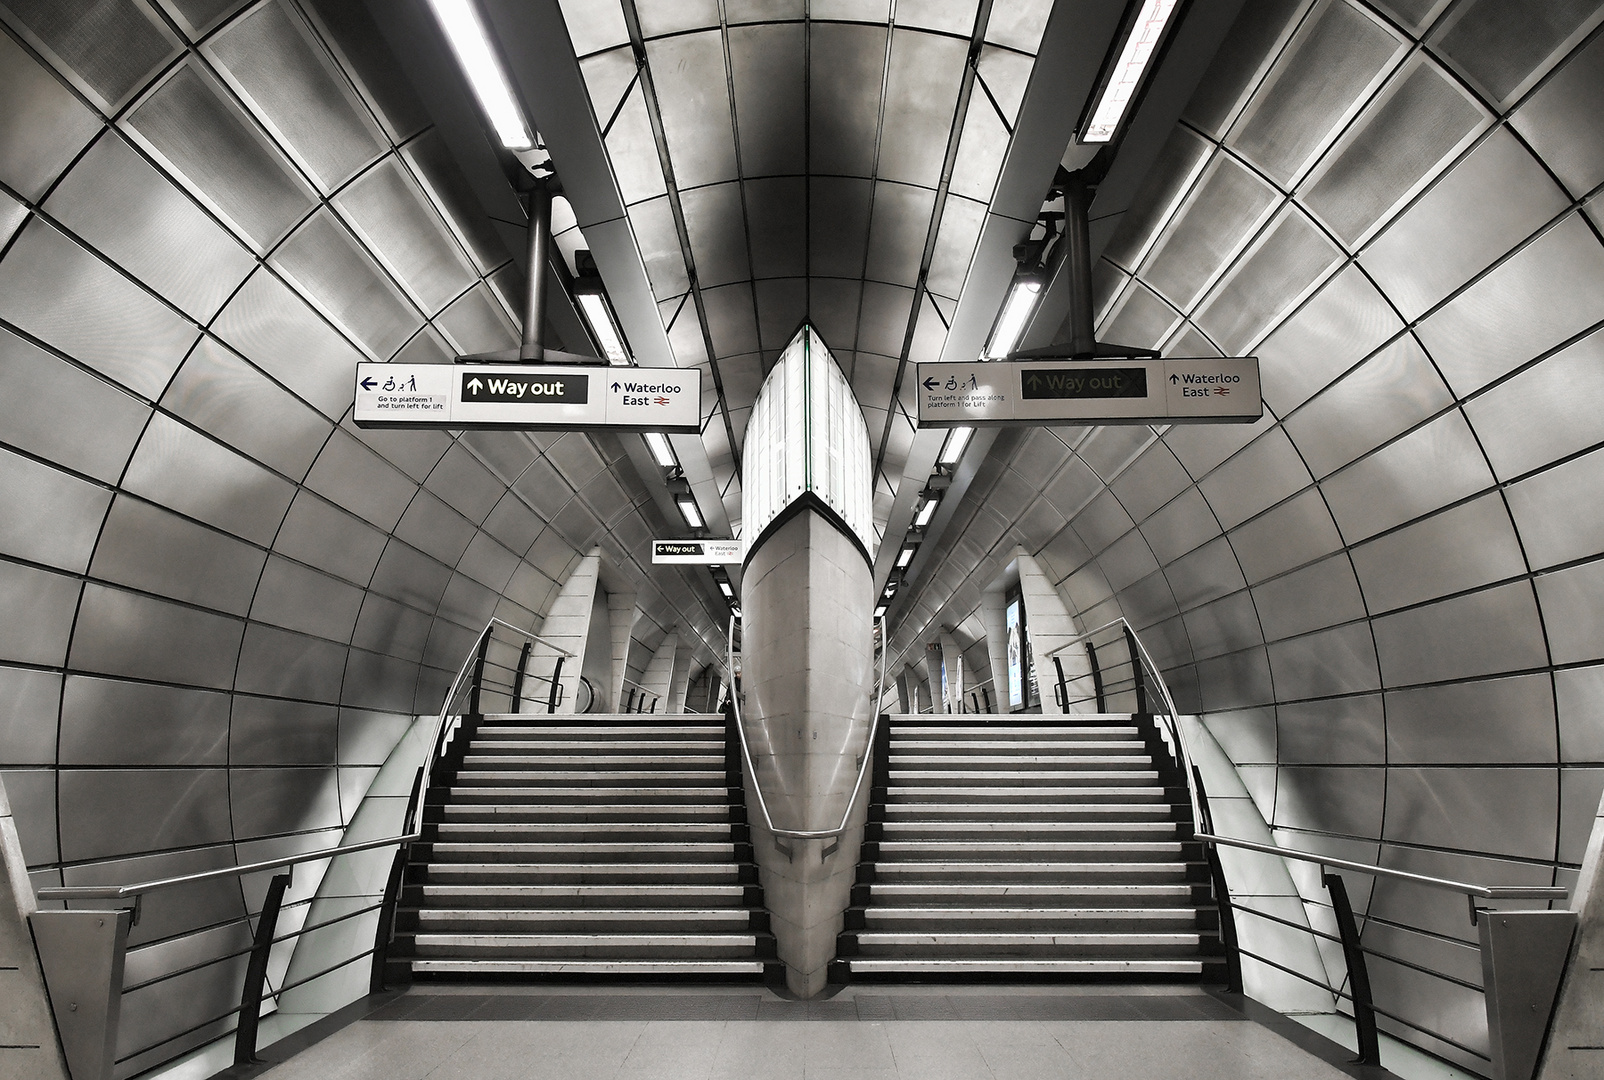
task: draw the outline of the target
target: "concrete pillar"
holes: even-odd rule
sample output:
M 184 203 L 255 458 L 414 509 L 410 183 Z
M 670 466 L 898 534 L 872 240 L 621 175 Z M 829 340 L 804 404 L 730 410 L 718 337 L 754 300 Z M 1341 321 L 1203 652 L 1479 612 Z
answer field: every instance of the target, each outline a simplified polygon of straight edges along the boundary
M 560 711 L 571 712 L 575 706 L 576 695 L 583 666 L 600 571 L 600 549 L 596 548 L 580 560 L 552 603 L 541 625 L 540 635 L 573 654 L 572 658 L 564 660 L 560 681 L 562 688 Z M 528 671 L 533 675 L 549 676 L 555 665 L 557 654 L 541 642 L 535 642 Z
M 1061 715 L 1065 712 L 1056 695 L 1057 671 L 1049 654 L 1071 641 L 1080 631 L 1053 584 L 1033 557 L 1021 550 L 1016 556 L 1025 611 L 1029 643 L 1040 689 L 1042 714 Z M 1089 677 L 1085 686 L 1066 685 L 1070 700 L 1091 696 Z M 1090 669 L 1080 665 L 1075 672 L 1084 674 Z M 1072 673 L 1066 662 L 1065 672 L 1067 682 Z M 1063 654 L 1067 662 L 1075 650 Z
M 760 784 L 777 828 L 800 831 L 836 829 L 851 809 L 846 834 L 826 840 L 777 837 L 767 828 L 758 809 L 753 776 L 745 777 L 753 842 L 779 956 L 786 966 L 787 985 L 801 997 L 823 990 L 855 878 L 868 799 L 852 800 L 859 762 L 867 752 L 873 688 L 872 577 L 868 563 L 853 541 L 817 510 L 804 507 L 768 534 L 749 556 L 741 593 L 744 618 L 743 719 Z
M 908 681 L 905 672 L 896 672 L 894 680 L 898 701 L 899 711 L 904 714 L 911 713 Z
M 930 643 L 925 646 L 923 672 L 928 683 L 932 714 L 944 714 L 950 711 L 950 704 L 944 692 L 943 681 L 942 652 L 938 643 Z
M 1544 1054 L 1536 1071 L 1536 1080 L 1592 1080 L 1598 1076 L 1602 1054 L 1597 1048 L 1604 1028 L 1604 800 L 1600 800 L 1570 907 L 1578 913 L 1579 921 L 1565 975 L 1560 988 Z
M 986 646 L 993 674 L 992 688 L 996 711 L 1002 715 L 1011 712 L 1008 681 L 1006 604 L 1004 588 L 1000 586 L 982 592 L 981 603 L 981 616 L 986 635 Z
M 939 638 L 942 667 L 945 675 L 948 697 L 948 712 L 961 713 L 965 711 L 964 699 L 967 683 L 964 669 L 963 654 L 956 641 L 950 633 L 943 633 Z
M 28 877 L 15 823 L 3 786 L 0 782 L 0 1018 L 9 1048 L 0 1049 L 0 1075 L 55 1080 L 68 1079 L 45 989 L 43 977 L 27 921 L 37 908 L 33 884 Z
M 655 652 L 644 673 L 641 681 L 647 693 L 659 700 L 655 711 L 668 712 L 671 683 L 678 643 L 678 633 L 668 633 Z
M 686 712 L 687 694 L 694 661 L 694 651 L 688 643 L 677 644 L 673 661 L 673 672 L 670 680 L 668 697 L 664 711 L 671 714 L 682 714 Z
M 607 608 L 612 650 L 612 655 L 609 686 L 607 691 L 609 698 L 602 711 L 623 712 L 625 698 L 624 681 L 627 676 L 629 647 L 632 629 L 639 613 L 634 592 L 619 591 L 607 593 Z

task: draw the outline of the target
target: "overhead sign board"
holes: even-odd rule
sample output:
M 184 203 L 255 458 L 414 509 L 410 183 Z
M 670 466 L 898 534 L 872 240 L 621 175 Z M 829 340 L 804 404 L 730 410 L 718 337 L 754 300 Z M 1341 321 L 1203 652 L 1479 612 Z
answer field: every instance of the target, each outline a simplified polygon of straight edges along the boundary
M 917 365 L 917 418 L 921 427 L 1040 425 L 1060 423 L 1107 424 L 1211 422 L 1215 423 L 1254 422 L 1263 415 L 1258 359 L 1248 358 L 1060 360 L 924 363 Z
M 741 564 L 745 553 L 744 542 L 740 540 L 652 540 L 652 560 L 654 564 L 692 564 L 703 565 L 726 564 Z
M 697 369 L 511 364 L 406 364 L 364 363 L 357 365 L 354 422 L 364 428 L 498 428 L 528 430 L 614 430 L 695 433 L 700 430 L 701 372 Z

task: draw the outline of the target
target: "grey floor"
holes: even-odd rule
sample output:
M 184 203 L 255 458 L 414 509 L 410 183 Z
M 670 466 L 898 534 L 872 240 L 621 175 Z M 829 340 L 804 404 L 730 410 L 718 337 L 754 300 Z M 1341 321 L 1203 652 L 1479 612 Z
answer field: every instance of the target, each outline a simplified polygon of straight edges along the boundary
M 1332 1044 L 1247 1014 L 1214 996 L 1170 987 L 1154 993 L 1121 989 L 980 988 L 948 991 L 938 987 L 856 988 L 825 1001 L 793 1002 L 754 988 L 709 991 L 519 990 L 497 992 L 465 987 L 421 987 L 372 1009 L 263 1075 L 273 1080 L 630 1080 L 696 1078 L 700 1080 L 1048 1080 L 1329 1080 L 1389 1074 L 1346 1066 Z

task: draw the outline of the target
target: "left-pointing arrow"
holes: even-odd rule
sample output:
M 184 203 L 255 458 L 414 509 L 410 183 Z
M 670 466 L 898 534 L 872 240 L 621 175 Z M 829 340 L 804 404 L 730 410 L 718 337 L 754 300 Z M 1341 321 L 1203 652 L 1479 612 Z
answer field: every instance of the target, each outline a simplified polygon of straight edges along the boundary
M 359 382 L 359 384 L 363 390 L 372 390 L 374 386 L 378 385 L 376 380 L 371 377 L 366 377 Z
M 922 383 L 923 387 L 928 391 L 934 390 L 939 384 L 938 380 L 931 378 L 927 378 Z

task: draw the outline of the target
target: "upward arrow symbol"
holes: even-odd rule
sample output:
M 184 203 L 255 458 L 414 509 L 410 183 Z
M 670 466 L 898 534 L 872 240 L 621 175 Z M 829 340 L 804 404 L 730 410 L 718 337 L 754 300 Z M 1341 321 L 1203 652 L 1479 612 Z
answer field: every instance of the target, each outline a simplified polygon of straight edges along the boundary
M 1178 376 L 1173 373 L 1170 377 L 1171 384 L 1175 384 L 1179 382 Z
M 479 393 L 483 385 L 479 379 L 476 377 L 469 381 L 465 386 L 475 394 Z

